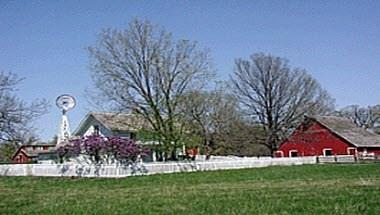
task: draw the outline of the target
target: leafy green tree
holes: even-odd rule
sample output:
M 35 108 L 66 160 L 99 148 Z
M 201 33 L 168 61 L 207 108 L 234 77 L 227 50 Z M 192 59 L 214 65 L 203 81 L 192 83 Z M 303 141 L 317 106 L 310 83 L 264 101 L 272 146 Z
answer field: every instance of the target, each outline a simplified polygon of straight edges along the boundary
M 6 143 L 0 144 L 0 162 L 6 163 L 11 162 L 12 156 L 13 156 L 17 149 L 16 144 L 8 142 Z
M 218 83 L 213 91 L 204 91 L 198 90 L 187 93 L 184 97 L 183 108 L 184 118 L 187 122 L 188 127 L 187 130 L 198 137 L 199 144 L 203 150 L 215 155 L 237 155 L 241 156 L 262 155 L 268 154 L 261 145 L 263 142 L 263 129 L 258 125 L 252 125 L 245 120 L 243 114 L 240 110 L 236 98 L 227 90 L 231 87 L 226 83 Z

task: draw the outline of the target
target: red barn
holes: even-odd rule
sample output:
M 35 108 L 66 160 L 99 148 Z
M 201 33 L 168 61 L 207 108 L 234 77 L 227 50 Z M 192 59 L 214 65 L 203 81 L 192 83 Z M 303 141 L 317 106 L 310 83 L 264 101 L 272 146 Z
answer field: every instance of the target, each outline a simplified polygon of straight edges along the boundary
M 39 155 L 45 153 L 50 153 L 54 151 L 56 145 L 46 144 L 32 144 L 30 145 L 24 145 L 20 146 L 13 156 L 12 159 L 14 163 L 26 163 L 34 161 L 36 161 Z
M 304 121 L 281 145 L 279 149 L 275 154 L 276 157 L 316 156 L 343 155 L 363 155 L 365 156 L 370 155 L 375 156 L 380 155 L 380 135 L 370 132 L 363 128 L 358 127 L 350 120 L 342 117 L 324 116 L 314 116 L 312 117 L 305 117 Z

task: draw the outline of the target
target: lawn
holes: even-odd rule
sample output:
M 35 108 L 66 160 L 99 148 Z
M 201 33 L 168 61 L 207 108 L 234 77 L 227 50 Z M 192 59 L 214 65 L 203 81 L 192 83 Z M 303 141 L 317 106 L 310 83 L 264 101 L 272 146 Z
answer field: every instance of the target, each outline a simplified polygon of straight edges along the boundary
M 185 173 L 132 177 L 120 179 L 110 179 L 27 177 L 0 177 L 0 214 L 380 214 L 380 164 L 337 165 L 312 165 L 262 168 L 207 172 Z

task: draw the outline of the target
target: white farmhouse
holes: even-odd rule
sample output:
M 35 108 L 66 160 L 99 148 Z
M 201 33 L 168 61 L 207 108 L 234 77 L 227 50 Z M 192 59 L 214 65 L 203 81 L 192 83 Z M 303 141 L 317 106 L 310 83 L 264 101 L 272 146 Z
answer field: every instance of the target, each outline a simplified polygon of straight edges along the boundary
M 142 129 L 148 127 L 144 120 L 137 116 L 130 113 L 120 113 L 98 112 L 89 112 L 80 123 L 78 127 L 73 134 L 74 137 L 80 137 L 92 135 L 100 135 L 106 137 L 116 136 L 129 138 L 136 141 L 137 144 L 143 144 L 149 146 L 155 144 L 155 141 L 142 141 L 137 138 L 137 132 Z M 156 156 L 154 151 L 151 152 L 153 153 L 148 156 L 144 157 L 145 161 L 156 161 Z
M 89 112 L 85 117 L 80 123 L 77 129 L 74 131 L 73 136 L 81 137 L 95 134 L 107 137 L 112 136 L 128 137 L 128 138 L 136 140 L 136 134 L 139 129 L 143 128 L 143 121 L 135 115 L 128 113 L 118 113 L 96 112 Z

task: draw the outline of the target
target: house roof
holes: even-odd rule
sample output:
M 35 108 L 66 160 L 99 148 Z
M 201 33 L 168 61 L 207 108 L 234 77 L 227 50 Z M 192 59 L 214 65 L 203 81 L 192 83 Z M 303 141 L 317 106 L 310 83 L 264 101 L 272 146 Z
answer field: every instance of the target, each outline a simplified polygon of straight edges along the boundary
M 93 118 L 96 120 L 108 129 L 112 131 L 135 131 L 144 127 L 147 125 L 144 120 L 140 117 L 131 113 L 120 113 L 100 112 L 91 112 L 86 115 L 86 116 L 82 121 L 74 133 L 76 136 L 87 122 L 89 119 Z
M 311 116 L 307 118 L 315 120 L 328 129 L 334 133 L 347 141 L 353 145 L 357 147 L 380 147 L 380 135 L 376 134 L 358 126 L 349 119 L 341 117 L 329 116 Z

